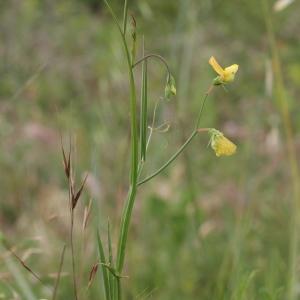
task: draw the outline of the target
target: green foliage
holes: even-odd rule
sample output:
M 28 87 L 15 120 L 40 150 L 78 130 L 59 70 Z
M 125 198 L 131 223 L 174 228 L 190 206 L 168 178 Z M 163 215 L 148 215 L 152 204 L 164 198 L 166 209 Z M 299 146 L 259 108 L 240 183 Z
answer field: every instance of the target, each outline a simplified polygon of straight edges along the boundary
M 136 205 L 132 213 L 132 224 L 123 275 L 130 278 L 122 278 L 124 299 L 200 300 L 281 300 L 287 298 L 290 249 L 290 221 L 293 210 L 290 179 L 285 140 L 281 132 L 282 126 L 273 94 L 274 85 L 272 64 L 261 1 L 198 1 L 194 0 L 160 1 L 129 1 L 129 10 L 136 18 L 136 61 L 142 57 L 142 34 L 146 36 L 145 53 L 160 53 L 166 58 L 176 79 L 177 96 L 171 101 L 158 104 L 155 127 L 166 122 L 171 124 L 169 132 L 154 131 L 147 154 L 145 150 L 155 104 L 164 93 L 165 71 L 160 62 L 147 61 L 142 71 L 141 65 L 135 66 L 137 92 L 141 91 L 141 124 L 139 158 L 147 158 L 140 178 L 146 178 L 158 169 L 184 142 L 192 130 L 201 99 L 214 76 L 207 61 L 212 54 L 226 66 L 236 62 L 240 65 L 238 76 L 227 92 L 221 88 L 215 89 L 207 102 L 200 127 L 218 127 L 237 144 L 237 156 L 219 159 L 207 148 L 208 136 L 199 135 L 174 164 L 137 193 Z M 117 231 L 128 184 L 129 148 L 127 64 L 118 32 L 102 1 L 86 0 L 69 1 L 65 0 L 43 1 L 0 1 L 0 132 L 1 140 L 0 163 L 0 215 L 1 231 L 28 265 L 40 275 L 46 287 L 36 280 L 2 248 L 0 255 L 0 299 L 8 299 L 14 295 L 50 299 L 60 255 L 62 242 L 68 241 L 69 211 L 60 153 L 60 133 L 66 145 L 70 134 L 74 142 L 74 156 L 77 175 L 88 170 L 87 192 L 78 207 L 74 237 L 81 299 L 103 299 L 104 289 L 109 295 L 115 287 L 108 284 L 116 277 L 104 266 L 98 267 L 106 279 L 106 290 L 96 279 L 87 290 L 91 268 L 98 260 L 97 249 L 102 263 L 116 263 Z M 289 106 L 292 110 L 291 121 L 296 133 L 294 140 L 298 150 L 299 113 L 298 96 L 300 79 L 298 30 L 299 26 L 299 3 L 295 1 L 283 11 L 275 12 L 270 8 L 283 69 L 282 74 Z M 101 237 L 105 237 L 107 215 L 112 220 L 108 241 L 94 238 L 94 223 L 89 221 L 86 230 L 82 230 L 83 214 L 89 196 L 96 204 L 89 218 L 100 220 Z M 57 299 L 72 299 L 71 258 L 67 248 Z M 170 75 L 166 85 L 166 96 L 174 96 L 175 79 Z M 118 17 L 122 20 L 123 2 L 111 0 L 111 4 Z

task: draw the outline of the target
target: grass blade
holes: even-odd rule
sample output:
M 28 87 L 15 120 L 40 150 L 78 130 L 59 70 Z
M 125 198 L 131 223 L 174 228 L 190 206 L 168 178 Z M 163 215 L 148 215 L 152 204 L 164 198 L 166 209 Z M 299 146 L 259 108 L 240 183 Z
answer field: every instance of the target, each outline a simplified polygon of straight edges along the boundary
M 107 237 L 108 241 L 109 260 L 109 265 L 112 267 L 114 267 L 113 257 L 112 246 L 110 230 L 110 223 L 108 219 Z M 112 299 L 114 299 L 115 280 L 110 271 L 109 274 L 109 278 L 110 294 Z
M 101 268 L 102 268 L 103 279 L 105 291 L 105 297 L 107 300 L 111 300 L 110 289 L 108 276 L 107 269 L 102 264 Z M 98 250 L 100 261 L 103 264 L 107 263 L 106 262 L 103 246 L 98 229 L 97 231 L 97 238 Z
M 124 37 L 125 40 L 124 34 L 120 25 L 118 21 L 117 17 L 114 12 L 110 5 L 109 4 L 107 0 L 104 0 L 104 2 L 110 13 L 113 18 L 114 21 L 122 37 Z
M 232 298 L 234 300 L 240 300 L 247 299 L 250 297 L 248 296 L 247 298 L 247 290 L 248 290 L 250 285 L 254 279 L 254 278 L 258 272 L 257 270 L 253 270 L 251 273 L 241 277 L 238 282 L 238 285 L 236 291 L 234 291 L 234 294 Z
M 140 148 L 141 161 L 145 161 L 146 160 L 146 156 L 147 134 L 147 125 L 148 103 L 148 89 L 147 68 L 147 60 L 144 60 L 142 64 L 142 79 L 141 94 L 141 98 L 140 119 L 140 144 L 141 150 Z M 143 57 L 144 55 L 144 40 L 143 42 Z

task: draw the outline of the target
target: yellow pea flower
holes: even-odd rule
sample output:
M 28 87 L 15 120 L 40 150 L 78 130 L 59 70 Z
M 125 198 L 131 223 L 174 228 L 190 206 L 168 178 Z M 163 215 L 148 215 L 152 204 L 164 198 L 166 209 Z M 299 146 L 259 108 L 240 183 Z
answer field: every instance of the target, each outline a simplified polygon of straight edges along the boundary
M 215 152 L 216 156 L 229 156 L 235 154 L 237 147 L 236 145 L 223 135 L 223 133 L 215 129 L 210 129 L 209 132 L 211 135 L 210 144 L 212 148 Z
M 214 84 L 217 85 L 228 83 L 233 81 L 238 70 L 239 66 L 236 64 L 234 64 L 224 69 L 222 68 L 213 56 L 209 59 L 209 64 L 211 65 L 214 70 L 219 76 L 214 79 Z

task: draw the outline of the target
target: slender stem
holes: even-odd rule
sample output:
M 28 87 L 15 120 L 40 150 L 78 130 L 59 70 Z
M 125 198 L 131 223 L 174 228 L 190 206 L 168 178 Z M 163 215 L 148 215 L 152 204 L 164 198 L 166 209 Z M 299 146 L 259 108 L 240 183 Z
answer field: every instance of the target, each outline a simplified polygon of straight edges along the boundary
M 114 268 L 113 256 L 112 247 L 111 237 L 110 230 L 110 223 L 108 219 L 107 230 L 107 234 L 108 252 L 108 259 L 110 267 Z M 110 291 L 110 296 L 112 300 L 114 300 L 114 283 L 115 279 L 112 274 L 111 272 L 108 272 L 109 287 Z
M 136 109 L 136 98 L 135 83 L 134 76 L 131 63 L 131 59 L 129 50 L 125 36 L 119 24 L 116 16 L 114 12 L 107 1 L 108 0 L 104 0 L 105 3 L 111 14 L 118 29 L 120 33 L 125 51 L 128 68 L 130 84 L 130 100 L 131 122 L 131 184 L 137 181 L 137 177 L 138 155 L 138 138 L 137 132 Z
M 66 248 L 66 245 L 64 245 L 61 255 L 59 267 L 56 280 L 54 289 L 53 291 L 52 300 L 55 300 L 56 298 L 58 288 L 60 280 L 63 264 L 64 260 L 64 256 Z
M 135 86 L 134 79 L 131 67 L 130 68 L 130 75 L 131 97 L 130 101 L 131 111 L 131 141 L 132 139 L 131 148 L 132 153 L 131 174 L 131 184 L 129 190 L 128 195 L 122 216 L 118 247 L 116 267 L 117 271 L 121 274 L 123 268 L 125 255 L 125 251 L 127 239 L 132 210 L 136 194 L 137 173 L 138 169 L 138 144 L 137 137 L 136 114 L 136 103 Z M 127 45 L 125 47 L 128 51 Z
M 74 219 L 74 212 L 72 208 L 71 209 L 71 220 L 70 237 L 71 251 L 72 263 L 73 277 L 73 281 L 74 295 L 76 300 L 78 300 L 77 284 L 76 279 L 75 259 L 74 248 L 73 237 Z
M 205 94 L 200 108 L 196 122 L 195 129 L 196 131 L 198 128 L 200 123 L 201 117 L 205 104 L 207 98 L 211 92 L 213 88 L 213 85 L 211 85 Z
M 126 41 L 125 35 L 118 21 L 117 17 L 114 12 L 110 5 L 109 4 L 107 0 L 104 0 L 104 2 L 113 18 L 114 21 L 121 35 L 123 43 L 125 39 L 125 43 Z M 127 13 L 126 11 L 126 15 L 127 17 Z M 124 1 L 128 2 L 126 0 Z M 125 11 L 124 12 L 125 14 Z
M 122 215 L 120 229 L 117 253 L 116 266 L 117 274 L 121 274 L 123 269 L 124 263 L 126 246 L 129 227 L 133 207 L 136 195 L 137 185 L 138 163 L 138 136 L 137 129 L 136 106 L 136 98 L 135 83 L 130 54 L 125 36 L 126 30 L 126 26 L 127 12 L 128 8 L 127 5 L 128 1 L 125 0 L 124 10 L 123 31 L 118 22 L 117 18 L 112 9 L 106 0 L 104 1 L 110 12 L 117 26 L 120 33 L 125 51 L 128 67 L 130 86 L 130 105 L 131 133 L 131 167 L 130 186 L 128 194 Z M 121 284 L 119 279 L 117 285 L 117 299 L 120 300 L 121 298 Z
M 182 152 L 188 145 L 196 135 L 198 131 L 194 130 L 190 136 L 186 141 L 177 151 L 165 164 L 152 174 L 139 182 L 138 181 L 138 186 L 143 184 L 150 180 L 156 176 L 169 166 Z
M 73 284 L 74 294 L 75 300 L 79 300 L 78 299 L 77 285 L 76 276 L 75 255 L 73 238 L 74 222 L 74 210 L 72 206 L 72 181 L 72 167 L 70 171 L 70 176 L 68 177 L 69 195 L 70 218 L 70 244 L 71 248 L 72 268 L 72 272 Z
M 171 74 L 170 69 L 166 60 L 160 55 L 151 53 L 152 54 L 149 54 L 143 57 L 136 62 L 132 65 L 132 68 L 136 67 L 137 65 L 146 60 L 149 58 L 156 58 L 160 60 L 165 66 L 167 70 L 169 77 Z
M 201 105 L 196 121 L 194 130 L 188 138 L 184 143 L 171 157 L 167 162 L 156 171 L 144 179 L 138 182 L 138 186 L 139 186 L 147 182 L 159 174 L 169 166 L 183 151 L 190 143 L 197 134 L 198 133 L 198 129 L 202 114 L 206 101 L 209 95 L 212 90 L 213 86 L 211 86 L 205 94 L 203 99 Z
M 198 129 L 197 130 L 198 133 L 204 132 L 208 132 L 211 128 L 200 128 Z
M 116 281 L 117 287 L 117 299 L 120 300 L 122 299 L 121 288 L 120 278 L 118 278 L 116 279 L 117 283 Z
M 125 256 L 125 252 L 130 221 L 136 194 L 137 186 L 138 162 L 138 137 L 137 128 L 136 105 L 136 98 L 135 83 L 134 76 L 131 63 L 131 59 L 127 43 L 125 37 L 124 33 L 120 31 L 126 55 L 128 66 L 129 77 L 130 85 L 130 108 L 131 116 L 130 114 L 131 124 L 131 166 L 130 187 L 128 193 L 128 195 L 122 215 L 119 238 L 117 254 L 116 269 L 119 274 L 121 274 L 123 269 Z M 118 288 L 119 292 L 118 299 L 121 297 L 120 284 L 118 284 Z M 124 13 L 125 16 L 125 10 Z
M 127 24 L 128 6 L 128 0 L 125 0 L 124 3 L 123 18 L 123 33 L 125 36 L 126 32 Z

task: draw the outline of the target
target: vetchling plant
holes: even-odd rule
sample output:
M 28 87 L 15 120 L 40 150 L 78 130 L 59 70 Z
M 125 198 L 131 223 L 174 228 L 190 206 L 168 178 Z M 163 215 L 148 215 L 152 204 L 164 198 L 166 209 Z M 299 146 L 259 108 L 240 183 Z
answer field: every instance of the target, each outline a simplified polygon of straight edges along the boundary
M 219 65 L 214 57 L 209 58 L 209 62 L 218 75 L 214 80 L 202 99 L 193 131 L 187 139 L 179 148 L 158 170 L 144 178 L 140 178 L 147 156 L 147 151 L 151 138 L 153 129 L 150 125 L 150 134 L 147 133 L 148 126 L 147 122 L 148 112 L 148 71 L 147 67 L 150 60 L 154 58 L 158 59 L 165 65 L 167 72 L 167 79 L 165 89 L 165 98 L 169 99 L 176 94 L 176 87 L 174 78 L 171 73 L 168 65 L 164 58 L 156 54 L 145 54 L 143 49 L 143 57 L 137 60 L 135 59 L 137 42 L 136 29 L 136 22 L 132 16 L 131 31 L 127 30 L 128 20 L 128 0 L 124 1 L 123 21 L 121 26 L 116 15 L 107 0 L 104 1 L 119 31 L 124 48 L 128 69 L 130 92 L 130 102 L 131 150 L 131 157 L 129 187 L 127 197 L 125 201 L 120 224 L 117 249 L 115 255 L 113 252 L 109 227 L 108 228 L 108 254 L 105 253 L 102 240 L 98 231 L 97 234 L 97 241 L 99 257 L 99 263 L 101 266 L 106 300 L 118 300 L 122 298 L 122 278 L 125 277 L 123 273 L 128 235 L 132 213 L 138 189 L 144 184 L 158 175 L 170 165 L 184 150 L 197 135 L 199 132 L 207 132 L 210 136 L 210 145 L 215 152 L 216 156 L 226 156 L 234 154 L 236 150 L 236 146 L 219 131 L 213 128 L 199 128 L 201 118 L 206 101 L 212 90 L 216 86 L 222 86 L 233 81 L 238 69 L 238 65 L 234 64 L 224 69 Z M 139 119 L 137 109 L 137 88 L 135 80 L 135 68 L 142 63 L 142 71 Z

